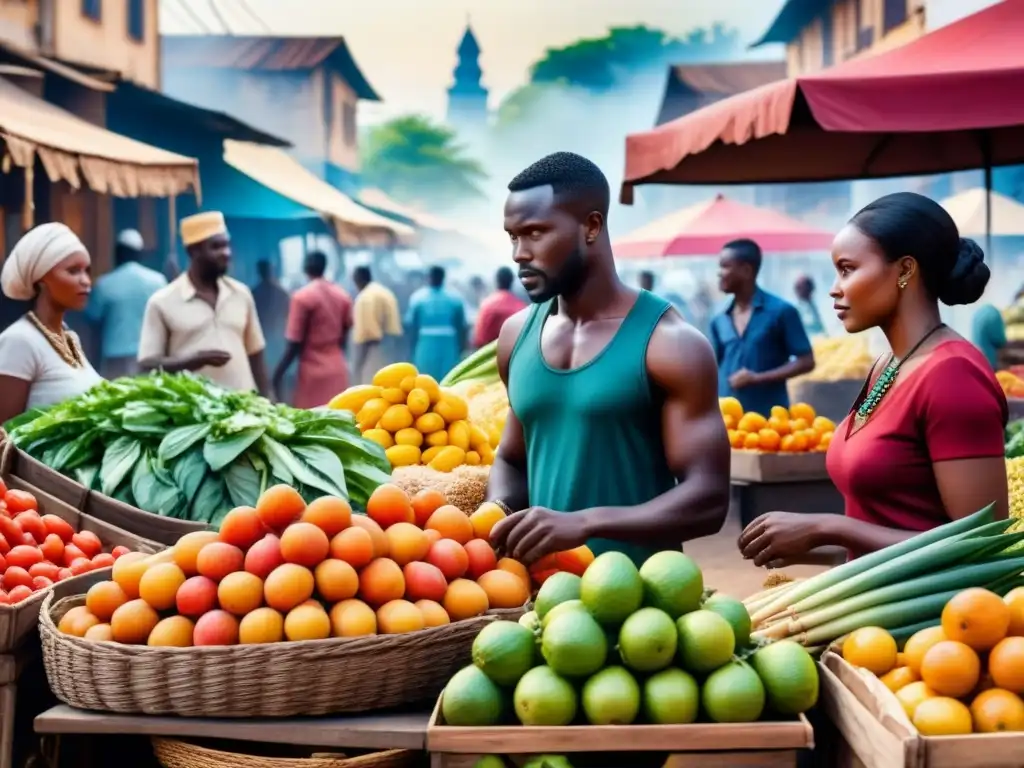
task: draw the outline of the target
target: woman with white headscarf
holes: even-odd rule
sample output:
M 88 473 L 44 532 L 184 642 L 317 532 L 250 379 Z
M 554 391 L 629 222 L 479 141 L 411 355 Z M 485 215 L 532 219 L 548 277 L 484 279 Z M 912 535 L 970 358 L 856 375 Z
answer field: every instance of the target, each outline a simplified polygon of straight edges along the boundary
M 77 336 L 65 327 L 64 318 L 65 312 L 82 310 L 87 303 L 91 289 L 90 256 L 81 240 L 63 223 L 47 223 L 32 229 L 20 239 L 4 263 L 0 275 L 0 286 L 4 295 L 13 300 L 33 301 L 32 310 L 0 334 L 0 424 L 32 408 L 54 404 L 83 393 L 102 380 L 86 359 Z

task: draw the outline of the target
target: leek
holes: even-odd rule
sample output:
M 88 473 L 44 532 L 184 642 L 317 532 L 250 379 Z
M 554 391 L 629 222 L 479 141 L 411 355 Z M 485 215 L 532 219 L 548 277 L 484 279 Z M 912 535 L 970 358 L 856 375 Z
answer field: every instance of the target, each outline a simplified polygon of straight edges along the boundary
M 901 651 L 907 640 L 919 631 L 940 625 L 940 618 L 935 618 L 895 628 L 889 630 L 889 633 L 896 641 Z
M 754 611 L 783 594 L 786 591 L 790 590 L 795 587 L 796 582 L 790 582 L 765 589 L 746 598 L 742 601 L 749 611 Z
M 799 601 L 901 556 L 918 551 L 931 544 L 944 541 L 948 542 L 951 537 L 972 531 L 981 525 L 992 521 L 995 506 L 994 502 L 973 514 L 919 534 L 889 547 L 867 554 L 831 569 L 797 584 L 792 590 L 784 593 L 761 608 L 751 618 L 755 627 L 766 619 L 784 610 L 795 602 Z
M 947 602 L 962 590 L 955 589 L 884 605 L 878 605 L 843 617 L 814 628 L 794 638 L 803 646 L 813 646 L 831 642 L 840 637 L 862 627 L 878 627 L 889 629 L 927 620 L 938 621 Z
M 484 378 L 476 373 L 486 374 L 490 368 L 494 367 L 494 373 L 497 373 L 497 340 L 481 347 L 461 361 L 453 368 L 447 374 L 440 383 L 443 386 L 448 387 L 465 380 Z

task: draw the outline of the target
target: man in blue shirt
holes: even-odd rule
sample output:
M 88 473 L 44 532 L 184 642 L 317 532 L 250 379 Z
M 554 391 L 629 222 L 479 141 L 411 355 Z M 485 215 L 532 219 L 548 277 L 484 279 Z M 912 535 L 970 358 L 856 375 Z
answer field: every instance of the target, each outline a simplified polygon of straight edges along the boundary
M 440 266 L 432 266 L 429 271 L 429 284 L 415 292 L 411 297 L 405 325 L 413 352 L 413 362 L 420 372 L 432 376 L 439 381 L 459 362 L 462 353 L 467 347 L 467 322 L 463 300 L 444 288 L 445 270 Z
M 108 379 L 134 375 L 138 372 L 137 356 L 143 320 L 148 299 L 168 283 L 162 274 L 139 263 L 144 249 L 143 238 L 137 230 L 121 231 L 115 246 L 115 269 L 97 280 L 92 290 L 85 316 L 98 330 L 101 342 L 100 359 L 100 373 Z
M 719 289 L 733 297 L 722 312 L 714 316 L 710 324 L 709 335 L 719 365 L 719 397 L 737 397 L 745 410 L 768 416 L 772 405 L 789 406 L 786 380 L 813 370 L 815 364 L 811 345 L 798 312 L 793 306 L 782 299 L 759 288 L 756 282 L 761 263 L 761 248 L 749 238 L 726 243 L 719 258 Z

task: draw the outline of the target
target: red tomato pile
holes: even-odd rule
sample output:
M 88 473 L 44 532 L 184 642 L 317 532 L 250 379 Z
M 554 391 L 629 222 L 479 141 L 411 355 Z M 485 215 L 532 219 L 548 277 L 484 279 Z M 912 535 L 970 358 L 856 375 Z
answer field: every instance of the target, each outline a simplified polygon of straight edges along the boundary
M 31 494 L 20 490 L 8 489 L 0 480 L 0 601 L 0 605 L 13 605 L 61 580 L 97 569 L 112 566 L 117 558 L 130 551 L 126 547 L 118 546 L 108 553 L 103 552 L 102 543 L 96 534 L 88 531 L 77 532 L 64 518 L 49 514 L 39 515 L 37 499 Z

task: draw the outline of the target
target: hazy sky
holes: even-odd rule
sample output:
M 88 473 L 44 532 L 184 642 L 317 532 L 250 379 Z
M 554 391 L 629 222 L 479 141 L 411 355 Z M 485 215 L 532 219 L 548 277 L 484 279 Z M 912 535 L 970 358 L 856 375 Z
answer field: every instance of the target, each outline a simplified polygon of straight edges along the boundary
M 372 0 L 363 3 L 352 0 L 161 0 L 161 25 L 164 33 L 224 33 L 226 24 L 234 34 L 344 35 L 362 71 L 386 102 L 379 108 L 363 109 L 363 117 L 413 111 L 442 115 L 455 61 L 455 50 L 469 18 L 482 48 L 481 65 L 494 105 L 507 92 L 525 81 L 528 68 L 547 48 L 564 45 L 582 37 L 601 36 L 610 26 L 647 24 L 677 35 L 719 21 L 738 28 L 746 41 L 762 33 L 781 5 L 783 0 Z

